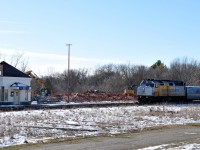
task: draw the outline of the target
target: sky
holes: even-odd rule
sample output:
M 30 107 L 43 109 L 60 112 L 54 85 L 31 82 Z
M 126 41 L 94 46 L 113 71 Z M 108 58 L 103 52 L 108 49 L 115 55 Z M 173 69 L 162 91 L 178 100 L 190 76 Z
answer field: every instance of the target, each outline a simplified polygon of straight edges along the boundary
M 33 70 L 36 74 L 41 75 L 49 74 L 53 72 L 62 72 L 68 68 L 68 46 L 65 44 L 72 44 L 70 48 L 70 69 L 94 69 L 105 64 L 126 64 L 152 66 L 158 59 L 168 66 L 174 59 L 186 57 L 199 61 L 198 55 L 200 44 L 200 8 L 200 1 L 198 0 L 113 0 L 0 0 L 0 49 L 1 59 L 9 62 L 12 57 L 17 54 L 23 54 L 23 59 L 28 62 L 28 69 Z

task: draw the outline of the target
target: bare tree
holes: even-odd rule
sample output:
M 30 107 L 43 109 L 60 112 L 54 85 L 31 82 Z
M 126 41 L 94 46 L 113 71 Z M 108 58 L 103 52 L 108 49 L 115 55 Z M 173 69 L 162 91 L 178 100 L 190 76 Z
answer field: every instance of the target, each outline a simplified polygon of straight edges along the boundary
M 25 59 L 24 58 L 21 62 L 21 69 L 19 69 L 23 72 L 26 72 L 28 68 L 28 65 L 29 61 Z
M 27 71 L 28 67 L 28 63 L 30 63 L 27 61 L 29 60 L 24 57 L 24 53 L 22 52 L 16 52 L 16 54 L 12 55 L 10 60 L 10 64 L 17 68 L 18 68 L 23 72 Z M 21 66 L 18 65 L 21 64 Z
M 24 53 L 19 52 L 15 52 L 17 53 L 11 56 L 11 62 L 10 62 L 12 66 L 17 67 L 24 54 Z
M 170 68 L 170 77 L 173 79 L 178 80 L 182 80 L 186 82 L 188 86 L 189 85 L 196 85 L 198 82 L 199 84 L 198 80 L 199 70 L 200 72 L 199 67 L 199 66 L 197 62 L 197 61 L 192 59 L 190 60 L 187 58 L 180 59 L 178 58 L 176 59 L 171 63 Z
M 106 92 L 117 93 L 122 93 L 125 86 L 134 85 L 139 85 L 143 79 L 164 79 L 181 80 L 185 81 L 189 85 L 200 85 L 200 65 L 197 61 L 193 60 L 189 60 L 186 58 L 183 59 L 177 59 L 172 62 L 169 68 L 165 66 L 162 62 L 155 63 L 154 67 L 149 67 L 141 65 L 130 65 L 122 64 L 118 65 L 110 64 L 102 66 L 96 69 L 92 75 L 88 75 L 88 71 L 83 69 L 75 70 L 70 70 L 70 87 L 71 92 L 84 92 L 88 90 L 98 90 Z M 66 71 L 62 72 L 64 73 L 60 73 L 49 75 L 44 77 L 47 87 L 52 90 L 56 93 L 63 93 L 67 91 L 67 83 L 68 75 Z M 159 67 L 161 63 L 163 67 Z

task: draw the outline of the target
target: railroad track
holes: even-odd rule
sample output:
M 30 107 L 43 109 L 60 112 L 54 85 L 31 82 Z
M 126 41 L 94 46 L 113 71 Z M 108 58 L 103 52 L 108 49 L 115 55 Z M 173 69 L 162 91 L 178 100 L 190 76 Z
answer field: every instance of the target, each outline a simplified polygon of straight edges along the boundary
M 144 104 L 140 104 L 135 101 L 116 101 L 114 102 L 89 102 L 71 103 L 66 103 L 62 104 L 58 103 L 52 103 L 40 104 L 22 105 L 0 105 L 0 111 L 9 111 L 26 110 L 31 110 L 48 109 L 62 109 L 79 108 L 84 108 L 101 107 L 110 107 L 127 106 L 134 106 L 139 105 L 137 106 L 144 105 L 148 106 L 151 105 L 191 105 L 196 104 L 200 105 L 200 101 L 194 101 L 190 103 L 160 103 Z
M 109 107 L 126 106 L 130 106 L 137 105 L 135 101 L 130 101 L 128 102 L 93 102 L 73 103 L 57 104 L 49 103 L 51 104 L 39 104 L 23 105 L 2 105 L 0 106 L 0 110 L 4 111 L 21 110 L 32 109 L 30 110 L 47 109 L 62 109 L 79 108 L 83 108 L 100 107 Z

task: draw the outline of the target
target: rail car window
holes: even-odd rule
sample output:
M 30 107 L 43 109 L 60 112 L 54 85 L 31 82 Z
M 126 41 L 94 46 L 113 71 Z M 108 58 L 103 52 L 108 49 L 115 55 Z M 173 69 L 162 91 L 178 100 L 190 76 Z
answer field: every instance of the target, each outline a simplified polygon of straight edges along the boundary
M 169 86 L 173 86 L 173 83 L 169 83 Z

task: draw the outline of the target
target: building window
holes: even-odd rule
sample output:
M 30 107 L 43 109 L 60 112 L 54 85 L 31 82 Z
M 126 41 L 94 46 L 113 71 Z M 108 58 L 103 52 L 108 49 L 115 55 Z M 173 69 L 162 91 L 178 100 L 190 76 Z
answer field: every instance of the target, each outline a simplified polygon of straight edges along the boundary
M 14 91 L 11 91 L 11 92 L 10 96 L 13 97 L 14 97 Z
M 3 100 L 8 101 L 8 90 L 7 89 L 3 92 L 5 92 L 4 95 L 5 93 L 4 97 L 5 95 L 5 99 Z

